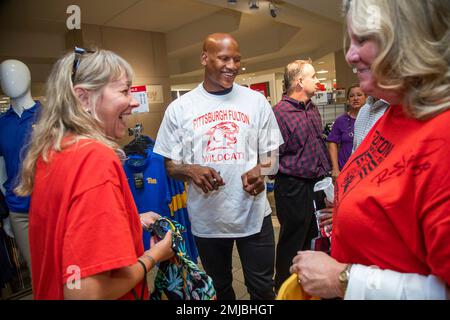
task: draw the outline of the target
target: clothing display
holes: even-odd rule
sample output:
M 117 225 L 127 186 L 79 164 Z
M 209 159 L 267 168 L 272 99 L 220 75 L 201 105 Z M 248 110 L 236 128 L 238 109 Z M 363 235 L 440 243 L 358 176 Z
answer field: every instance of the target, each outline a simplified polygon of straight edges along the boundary
M 340 116 L 336 119 L 334 123 L 331 131 L 327 138 L 327 142 L 331 142 L 336 143 L 339 147 L 338 156 L 339 170 L 341 170 L 352 153 L 353 142 L 354 136 L 355 122 L 355 118 L 351 117 L 347 113 Z
M 187 247 L 187 253 L 193 261 L 197 261 L 198 255 L 190 228 L 190 224 L 186 208 L 186 192 L 183 183 L 168 177 L 165 167 L 163 157 L 153 152 L 149 137 L 142 136 L 144 143 L 140 145 L 146 145 L 146 148 L 140 148 L 139 143 L 133 142 L 124 147 L 128 157 L 123 167 L 126 174 L 131 191 L 139 213 L 151 211 L 155 212 L 164 217 L 169 217 L 184 226 L 186 230 L 183 234 Z M 150 249 L 150 234 L 144 231 L 143 236 L 144 250 Z M 139 149 L 144 149 L 145 155 L 139 154 Z M 135 147 L 130 149 L 130 145 Z
M 2 192 L 0 192 L 0 288 L 3 288 L 6 283 L 12 278 L 13 274 L 13 268 L 8 252 L 6 242 L 6 238 L 7 236 L 3 230 L 3 221 L 8 215 L 9 211 L 4 197 Z
M 19 168 L 26 151 L 22 148 L 27 145 L 30 137 L 32 125 L 36 122 L 41 103 L 37 100 L 33 107 L 24 110 L 21 117 L 18 116 L 11 106 L 7 112 L 0 116 L 0 157 L 5 158 L 5 166 L 7 175 L 7 179 L 4 184 L 6 201 L 10 212 L 27 213 L 29 209 L 30 197 L 19 197 L 14 194 L 13 190 L 16 185 L 16 179 L 19 172 Z
M 136 264 L 138 259 L 144 252 L 142 240 L 142 227 L 134 201 L 119 159 L 115 152 L 98 141 L 89 139 L 80 139 L 75 144 L 71 144 L 60 152 L 50 152 L 49 163 L 44 163 L 42 159 L 38 159 L 30 211 L 30 244 L 32 264 L 33 293 L 35 299 L 64 299 L 63 284 L 73 282 L 79 277 L 83 278 L 103 272 Z M 134 288 L 136 292 L 141 292 L 142 285 L 147 285 L 142 281 Z M 120 299 L 135 299 L 131 291 Z M 63 145 L 73 139 L 69 136 L 63 140 Z M 55 201 L 44 201 L 50 194 Z M 144 291 L 148 299 L 148 290 Z
M 241 175 L 257 165 L 258 156 L 277 149 L 282 142 L 278 127 L 270 105 L 261 94 L 234 83 L 231 92 L 221 95 L 215 95 L 207 92 L 201 84 L 193 90 L 172 102 L 167 109 L 157 137 L 154 152 L 173 160 L 179 160 L 187 164 L 197 164 L 215 169 L 223 178 L 225 185 L 218 190 L 206 194 L 191 181 L 188 185 L 188 210 L 194 236 L 209 238 L 232 238 L 249 236 L 260 231 L 264 216 L 269 215 L 271 211 L 265 191 L 254 197 L 243 191 Z
M 332 249 L 331 253 L 334 258 L 341 262 L 360 264 L 367 266 L 375 265 L 381 268 L 404 273 L 412 273 L 436 276 L 450 284 L 450 249 L 449 245 L 450 225 L 449 207 L 450 191 L 448 184 L 450 177 L 450 152 L 448 147 L 450 140 L 447 129 L 450 122 L 450 111 L 446 111 L 428 120 L 419 120 L 408 117 L 404 112 L 402 106 L 391 106 L 385 114 L 375 125 L 348 161 L 338 178 L 336 183 Z

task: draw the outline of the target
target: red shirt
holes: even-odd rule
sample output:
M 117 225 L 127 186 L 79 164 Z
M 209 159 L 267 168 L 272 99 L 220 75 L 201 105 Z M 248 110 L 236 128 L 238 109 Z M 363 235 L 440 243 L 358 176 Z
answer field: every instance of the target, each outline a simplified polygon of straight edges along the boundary
M 53 152 L 50 157 L 50 163 L 44 163 L 41 158 L 37 163 L 34 186 L 31 203 L 29 232 L 34 299 L 64 299 L 63 288 L 65 283 L 76 284 L 74 281 L 78 275 L 83 278 L 107 271 L 124 267 L 137 263 L 137 257 L 143 255 L 142 230 L 137 210 L 119 159 L 113 150 L 96 141 L 84 139 L 60 152 Z M 120 299 L 135 299 L 131 292 Z M 140 296 L 142 282 L 134 288 Z
M 332 256 L 341 262 L 376 266 L 404 273 L 434 274 L 450 285 L 450 135 L 448 131 L 450 123 L 450 110 L 426 121 L 420 121 L 405 116 L 400 105 L 390 108 L 374 127 L 360 146 L 348 161 L 337 180 L 333 230 Z

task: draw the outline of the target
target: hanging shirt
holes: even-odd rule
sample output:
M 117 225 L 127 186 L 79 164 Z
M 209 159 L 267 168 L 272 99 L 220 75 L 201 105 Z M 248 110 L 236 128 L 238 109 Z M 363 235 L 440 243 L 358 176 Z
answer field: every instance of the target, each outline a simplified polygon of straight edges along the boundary
M 264 216 L 271 212 L 265 191 L 254 197 L 243 191 L 241 175 L 258 165 L 258 156 L 276 150 L 283 141 L 271 107 L 263 95 L 250 89 L 234 84 L 231 92 L 221 95 L 210 94 L 201 85 L 172 102 L 167 109 L 156 140 L 154 151 L 169 159 L 181 161 L 186 164 L 197 164 L 215 169 L 223 178 L 225 185 L 214 191 L 206 194 L 192 182 L 189 183 L 187 204 L 193 234 L 199 237 L 214 238 L 244 237 L 260 232 Z
M 183 202 L 184 186 L 182 182 L 178 182 L 168 177 L 166 171 L 164 163 L 164 158 L 160 155 L 153 152 L 152 148 L 148 148 L 146 156 L 130 154 L 124 165 L 124 169 L 139 213 L 144 213 L 150 211 L 156 212 L 162 216 L 171 218 L 184 226 L 186 230 L 182 235 L 185 239 L 187 252 L 191 259 L 196 261 L 198 254 L 191 232 L 191 228 L 186 208 L 186 201 Z M 144 230 L 143 235 L 144 250 L 150 249 L 150 233 Z
M 187 209 L 187 202 L 186 183 L 169 178 L 170 191 L 172 196 L 171 210 L 171 214 L 174 220 L 178 222 L 185 227 L 185 231 L 183 235 L 185 242 L 187 253 L 192 261 L 197 262 L 198 253 L 194 238 L 192 234 L 192 228 Z
M 164 163 L 164 159 L 160 155 L 154 154 L 151 150 L 147 150 L 147 156 L 136 155 L 130 154 L 125 162 L 124 167 L 125 173 L 139 213 L 153 211 L 164 216 L 170 216 L 170 212 L 169 205 L 172 201 L 169 189 Z
M 449 285 L 450 280 L 450 137 L 447 130 L 450 122 L 450 114 L 449 110 L 427 120 L 416 120 L 405 115 L 401 106 L 391 106 L 385 114 L 375 125 L 349 160 L 337 179 L 335 191 L 335 207 L 333 217 L 333 227 L 332 256 L 341 262 L 360 264 L 368 266 L 375 265 L 381 268 L 399 272 L 438 276 Z
M 24 110 L 21 117 L 18 116 L 11 106 L 7 112 L 0 117 L 0 157 L 4 157 L 7 179 L 3 185 L 5 189 L 5 196 L 10 212 L 25 213 L 29 211 L 30 197 L 19 197 L 14 194 L 13 189 L 18 185 L 17 180 L 21 163 L 25 157 L 26 151 L 26 147 L 31 137 L 32 126 L 36 122 L 41 103 L 37 100 L 33 107 Z
M 147 150 L 147 156 L 136 155 L 130 154 L 124 165 L 124 170 L 126 174 L 131 191 L 139 213 L 143 213 L 152 211 L 166 217 L 170 217 L 170 212 L 169 205 L 172 199 L 170 193 L 164 163 L 164 158 L 154 153 L 150 150 Z M 150 233 L 144 230 L 143 235 L 144 250 L 150 249 Z

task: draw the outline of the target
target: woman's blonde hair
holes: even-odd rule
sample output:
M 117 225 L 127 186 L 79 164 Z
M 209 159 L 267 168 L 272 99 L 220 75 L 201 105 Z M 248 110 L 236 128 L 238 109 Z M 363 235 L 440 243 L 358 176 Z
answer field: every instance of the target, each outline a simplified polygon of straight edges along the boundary
M 403 96 L 403 104 L 406 112 L 413 117 L 420 119 L 430 117 L 449 109 L 450 103 L 450 0 L 431 0 L 421 1 L 399 0 L 344 0 L 344 12 L 351 24 L 351 28 L 355 35 L 361 38 L 371 38 L 378 42 L 380 50 L 379 54 L 372 65 L 372 72 L 379 88 L 400 92 Z
M 75 143 L 82 138 L 89 138 L 94 139 L 119 152 L 119 147 L 113 140 L 106 136 L 102 123 L 98 118 L 95 111 L 96 103 L 108 83 L 125 75 L 131 84 L 133 72 L 129 64 L 123 59 L 111 51 L 99 50 L 92 53 L 85 53 L 79 56 L 80 62 L 72 79 L 72 73 L 76 54 L 72 52 L 67 54 L 55 63 L 47 82 L 46 102 L 42 104 L 38 121 L 34 127 L 32 136 L 27 153 L 22 165 L 20 182 L 15 191 L 18 195 L 25 196 L 31 194 L 33 187 L 36 164 L 41 155 L 44 162 L 48 162 L 50 151 L 60 151 L 69 145 Z M 76 85 L 91 92 L 89 104 L 93 107 L 91 112 L 86 111 L 75 94 L 74 87 Z M 74 137 L 69 143 L 62 144 L 62 140 L 68 133 Z

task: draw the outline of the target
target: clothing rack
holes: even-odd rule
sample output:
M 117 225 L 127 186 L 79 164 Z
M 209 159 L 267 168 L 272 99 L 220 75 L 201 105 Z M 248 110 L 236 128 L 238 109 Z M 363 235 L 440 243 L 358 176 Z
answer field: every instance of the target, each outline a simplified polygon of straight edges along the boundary
M 2 229 L 2 226 L 0 222 L 0 232 L 2 233 L 0 245 L 4 246 L 7 251 L 7 257 L 10 263 L 12 270 L 12 275 L 8 282 L 4 283 L 0 289 L 2 291 L 0 295 L 0 300 L 6 299 L 7 300 L 16 300 L 25 296 L 29 296 L 32 292 L 31 287 L 31 279 L 29 270 L 19 252 L 18 247 L 14 239 L 9 237 Z

